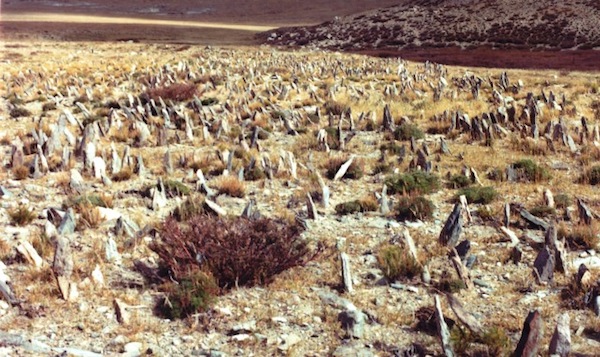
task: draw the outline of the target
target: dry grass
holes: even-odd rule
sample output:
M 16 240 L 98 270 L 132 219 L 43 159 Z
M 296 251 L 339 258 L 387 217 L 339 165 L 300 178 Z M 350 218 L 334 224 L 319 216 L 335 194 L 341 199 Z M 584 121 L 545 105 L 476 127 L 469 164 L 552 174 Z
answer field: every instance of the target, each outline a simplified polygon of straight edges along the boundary
M 215 183 L 215 188 L 218 190 L 219 194 L 224 194 L 233 197 L 241 198 L 245 196 L 246 190 L 245 184 L 236 177 L 234 176 L 225 176 L 218 179 Z
M 21 166 L 14 167 L 12 170 L 13 175 L 16 180 L 23 180 L 29 177 L 30 170 L 28 166 L 23 165 L 19 165 Z
M 77 224 L 77 229 L 81 231 L 88 229 L 93 229 L 99 227 L 103 220 L 100 212 L 97 207 L 90 204 L 82 204 L 76 207 L 79 214 L 79 218 Z

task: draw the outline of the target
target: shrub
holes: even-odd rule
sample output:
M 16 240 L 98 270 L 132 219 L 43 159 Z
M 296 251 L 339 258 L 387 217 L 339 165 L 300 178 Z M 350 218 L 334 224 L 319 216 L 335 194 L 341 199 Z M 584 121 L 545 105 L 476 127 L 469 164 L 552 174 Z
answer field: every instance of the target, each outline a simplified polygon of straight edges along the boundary
M 584 173 L 580 179 L 580 182 L 589 184 L 590 185 L 600 185 L 600 165 L 596 165 L 591 168 Z
M 204 204 L 204 197 L 195 195 L 189 197 L 183 202 L 175 208 L 171 214 L 178 222 L 186 221 L 197 215 L 205 214 L 212 211 L 206 211 Z
M 83 204 L 76 207 L 79 214 L 79 219 L 77 225 L 77 229 L 82 231 L 89 228 L 97 228 L 102 222 L 101 214 L 97 207 L 90 204 Z
M 29 167 L 28 167 L 24 165 L 20 165 L 13 168 L 12 169 L 13 174 L 15 179 L 18 180 L 22 180 L 26 179 L 29 175 L 30 171 Z
M 165 191 L 167 197 L 170 198 L 185 196 L 190 194 L 191 190 L 188 186 L 181 182 L 176 180 L 165 180 L 163 183 L 166 193 Z M 151 190 L 157 187 L 157 184 L 153 184 L 145 187 L 142 191 L 142 195 L 146 197 L 151 197 Z
M 485 331 L 481 337 L 481 342 L 488 347 L 488 351 L 489 355 L 494 356 L 501 356 L 506 355 L 511 345 L 511 341 L 503 328 L 493 327 L 486 331 Z
M 377 202 L 374 198 L 371 197 L 347 202 L 336 205 L 335 210 L 337 214 L 341 215 L 345 215 L 354 213 L 359 212 L 370 212 L 377 211 L 379 207 Z
M 257 165 L 255 165 L 252 169 L 246 170 L 244 172 L 244 179 L 248 181 L 257 181 L 266 178 L 266 175 L 264 171 Z
M 163 285 L 161 290 L 165 292 L 165 298 L 155 307 L 159 314 L 170 319 L 175 319 L 184 318 L 198 312 L 206 311 L 216 299 L 219 289 L 214 279 L 211 274 L 200 271 L 196 271 L 186 276 L 177 283 L 171 282 Z
M 408 278 L 410 279 L 421 274 L 422 270 L 420 263 L 413 258 L 408 251 L 408 250 L 396 245 L 385 245 L 380 248 L 377 255 L 377 259 L 384 275 L 389 282 L 393 282 L 403 278 Z
M 461 174 L 456 174 L 458 175 L 453 175 L 449 180 L 448 184 L 449 188 L 455 189 L 467 187 L 468 186 L 472 183 L 470 179 L 466 176 Z
M 411 138 L 418 139 L 424 139 L 424 133 L 417 125 L 407 123 L 403 123 L 396 128 L 394 132 L 394 138 L 397 140 L 410 140 Z
M 559 239 L 565 239 L 568 245 L 573 249 L 597 249 L 600 242 L 600 224 L 594 222 L 592 225 L 574 225 L 570 231 L 564 226 L 560 226 L 557 233 Z
M 11 220 L 11 224 L 20 226 L 24 226 L 32 222 L 36 218 L 36 214 L 24 205 L 20 205 L 14 209 L 10 209 L 8 212 Z
M 538 165 L 538 164 L 533 161 L 529 159 L 524 159 L 516 162 L 512 164 L 513 168 L 517 171 L 517 176 L 518 180 L 522 181 L 526 181 L 537 182 L 549 180 L 551 176 L 547 169 Z
M 325 103 L 324 108 L 326 113 L 330 115 L 340 116 L 340 115 L 349 113 L 350 112 L 350 108 L 349 106 L 336 101 L 330 100 Z
M 112 175 L 112 181 L 119 182 L 127 181 L 128 180 L 132 177 L 133 173 L 131 169 L 123 169 L 118 172 Z
M 327 133 L 327 144 L 331 150 L 338 150 L 340 147 L 340 143 L 339 139 L 338 128 L 334 127 L 325 127 L 324 129 Z
M 543 205 L 538 205 L 540 206 L 536 206 L 529 210 L 529 212 L 533 215 L 537 217 L 541 217 L 543 218 L 555 215 L 557 211 L 553 208 Z
M 429 194 L 438 191 L 440 187 L 440 181 L 437 175 L 418 170 L 414 170 L 403 174 L 397 174 L 386 178 L 385 183 L 387 185 L 389 194 L 404 193 L 408 194 L 410 193 Z
M 290 268 L 303 265 L 315 257 L 315 254 L 309 254 L 308 242 L 301 237 L 301 227 L 286 221 L 266 218 L 253 220 L 241 217 L 229 218 L 210 216 L 195 216 L 183 223 L 178 223 L 171 217 L 166 219 L 161 231 L 161 238 L 150 247 L 160 257 L 159 272 L 161 276 L 181 280 L 186 278 L 190 272 L 201 270 L 212 273 L 219 287 L 226 289 L 238 286 L 249 286 L 269 284 L 276 275 Z
M 466 289 L 466 286 L 464 282 L 460 279 L 455 279 L 448 277 L 450 276 L 444 276 L 440 281 L 437 285 L 438 285 L 437 288 L 442 291 L 450 293 L 456 293 L 463 289 Z
M 180 102 L 192 99 L 197 92 L 197 87 L 193 84 L 177 83 L 179 84 L 173 84 L 169 86 L 153 88 L 146 91 L 145 95 L 148 99 L 152 99 L 157 100 L 161 98 L 164 100 L 171 100 Z
M 111 195 L 107 194 L 93 195 L 95 194 L 86 194 L 68 198 L 63 205 L 66 208 L 72 207 L 76 207 L 88 205 L 96 207 L 110 208 L 113 207 L 113 198 Z
M 359 158 L 354 158 L 354 159 L 346 172 L 343 177 L 349 179 L 359 179 L 363 176 L 364 172 L 364 161 Z M 349 158 L 345 156 L 340 156 L 329 159 L 326 166 L 327 170 L 326 175 L 329 179 L 333 179 L 340 168 Z
M 404 196 L 400 198 L 400 199 L 396 207 L 396 215 L 397 219 L 401 221 L 412 220 L 426 220 L 432 217 L 434 210 L 434 206 L 432 201 L 422 196 L 410 197 L 412 196 Z
M 572 200 L 570 196 L 566 194 L 562 193 L 561 194 L 557 194 L 554 198 L 556 208 L 567 208 L 572 202 Z
M 43 104 L 42 109 L 44 112 L 57 109 L 56 108 L 56 104 L 52 102 L 48 102 Z
M 218 189 L 219 194 L 224 194 L 228 195 L 232 197 L 236 197 L 240 198 L 245 196 L 245 187 L 244 183 L 240 181 L 237 177 L 233 176 L 225 176 L 220 178 L 216 184 L 216 188 Z
M 460 190 L 459 191 L 456 196 L 457 200 L 461 195 L 464 195 L 469 203 L 488 204 L 492 202 L 498 195 L 498 193 L 495 188 L 490 186 L 486 187 L 473 186 L 471 187 L 466 187 Z
M 10 112 L 10 116 L 13 118 L 26 117 L 31 116 L 31 112 L 25 108 L 21 107 L 14 107 Z

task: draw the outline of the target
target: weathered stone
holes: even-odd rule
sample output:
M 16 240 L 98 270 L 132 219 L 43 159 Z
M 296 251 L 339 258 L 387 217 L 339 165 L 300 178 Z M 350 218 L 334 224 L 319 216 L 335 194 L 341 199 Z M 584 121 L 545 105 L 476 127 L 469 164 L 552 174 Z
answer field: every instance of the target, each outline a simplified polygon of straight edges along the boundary
M 85 184 L 84 180 L 79 171 L 75 169 L 71 169 L 70 172 L 70 180 L 69 184 L 70 188 L 78 192 L 83 192 L 85 189 Z
M 361 311 L 357 309 L 349 309 L 339 313 L 338 318 L 343 328 L 345 329 L 347 337 L 359 339 L 363 338 L 364 334 L 365 327 L 366 321 L 366 315 Z
M 550 343 L 549 352 L 552 355 L 558 355 L 561 357 L 565 357 L 569 356 L 571 349 L 571 341 L 570 322 L 570 318 L 568 313 L 562 313 L 558 318 L 557 324 L 555 330 Z
M 530 312 L 526 318 L 520 340 L 513 354 L 514 357 L 536 357 L 539 348 L 539 344 L 543 337 L 543 322 L 540 313 L 536 310 Z
M 570 270 L 568 257 L 563 242 L 557 240 L 557 230 L 553 224 L 546 232 L 545 237 L 545 243 L 550 249 L 554 254 L 556 264 L 555 269 L 564 274 L 568 275 Z
M 534 274 L 538 283 L 546 283 L 551 282 L 553 278 L 553 274 L 555 267 L 555 259 L 553 254 L 548 247 L 544 247 L 538 254 L 538 255 L 534 262 Z
M 318 219 L 318 215 L 316 207 L 310 194 L 311 193 L 307 193 L 306 199 L 307 209 L 308 218 L 314 220 Z
M 94 172 L 94 177 L 97 179 L 101 179 L 103 175 L 107 174 L 106 173 L 106 164 L 104 160 L 100 157 L 95 157 L 92 164 Z
M 459 300 L 451 294 L 448 294 L 447 297 L 448 303 L 460 322 L 466 326 L 469 330 L 478 335 L 483 332 L 483 327 L 479 320 L 471 314 L 465 310 L 463 306 Z
M 591 211 L 587 205 L 579 198 L 578 197 L 577 202 L 578 210 L 580 219 L 583 223 L 587 225 L 592 225 L 593 215 Z
M 527 221 L 529 223 L 535 227 L 539 229 L 546 230 L 550 227 L 550 224 L 549 224 L 543 220 L 533 215 L 523 208 L 520 212 L 521 217 Z
M 453 357 L 454 353 L 450 337 L 450 331 L 444 319 L 441 307 L 440 299 L 438 295 L 435 295 L 434 298 L 435 312 L 437 329 L 438 337 L 439 337 L 443 353 L 447 357 Z
M 353 285 L 351 269 L 349 257 L 346 253 L 340 253 L 342 284 L 345 291 L 349 293 L 353 293 Z
M 354 159 L 354 156 L 351 156 L 345 163 L 341 165 L 341 166 L 335 175 L 333 179 L 333 181 L 337 181 L 344 177 L 344 176 L 351 165 Z
M 458 241 L 462 232 L 462 207 L 460 203 L 456 203 L 453 210 L 449 216 L 440 234 L 438 241 L 443 245 L 447 246 L 454 247 Z
M 468 240 L 464 240 L 455 247 L 459 257 L 463 260 L 465 259 L 470 249 L 470 241 Z
M 65 235 L 70 234 L 74 232 L 76 227 L 76 219 L 75 214 L 72 208 L 69 208 L 66 213 L 63 217 L 61 222 L 58 228 L 58 234 L 61 235 Z

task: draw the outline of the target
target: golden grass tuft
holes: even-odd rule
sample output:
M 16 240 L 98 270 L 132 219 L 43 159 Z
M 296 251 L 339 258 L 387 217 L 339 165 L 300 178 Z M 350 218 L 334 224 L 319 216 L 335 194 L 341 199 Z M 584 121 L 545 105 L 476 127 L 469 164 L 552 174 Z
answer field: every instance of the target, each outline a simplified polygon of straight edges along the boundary
M 11 219 L 11 223 L 14 225 L 23 226 L 27 225 L 33 221 L 37 216 L 34 212 L 24 205 L 19 205 L 17 208 L 9 210 L 8 212 Z
M 245 196 L 246 190 L 245 184 L 236 177 L 234 176 L 226 176 L 219 178 L 215 184 L 216 188 L 220 194 L 225 194 L 232 197 L 236 197 L 241 198 Z
M 30 171 L 28 167 L 24 165 L 19 165 L 21 166 L 14 167 L 12 170 L 13 175 L 16 180 L 23 180 L 27 178 L 28 178 Z

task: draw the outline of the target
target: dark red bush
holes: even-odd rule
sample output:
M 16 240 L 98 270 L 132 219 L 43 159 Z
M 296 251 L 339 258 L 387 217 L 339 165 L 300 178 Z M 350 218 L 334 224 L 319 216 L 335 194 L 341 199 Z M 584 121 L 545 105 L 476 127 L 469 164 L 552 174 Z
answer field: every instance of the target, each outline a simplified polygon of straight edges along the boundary
M 147 90 L 146 95 L 149 99 L 153 99 L 157 101 L 159 97 L 166 101 L 166 100 L 181 101 L 191 100 L 197 92 L 197 87 L 193 84 L 177 83 L 179 84 L 173 84 L 169 86 L 160 87 L 152 88 Z

